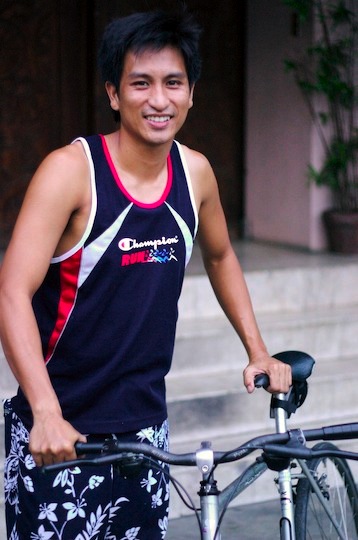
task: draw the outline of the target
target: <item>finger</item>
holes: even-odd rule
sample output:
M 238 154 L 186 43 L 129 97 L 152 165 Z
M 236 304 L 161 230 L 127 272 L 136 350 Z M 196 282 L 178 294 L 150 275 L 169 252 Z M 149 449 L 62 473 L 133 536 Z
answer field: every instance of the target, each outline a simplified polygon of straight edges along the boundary
M 251 377 L 246 367 L 243 373 L 243 381 L 247 391 L 249 394 L 253 392 L 254 388 L 254 383 L 252 375 Z
M 291 385 L 291 378 L 289 374 L 290 373 L 285 370 L 277 372 L 273 371 L 270 375 L 270 384 L 268 388 L 270 393 L 280 393 L 278 392 L 287 393 Z
M 246 384 L 246 389 L 249 394 L 253 393 L 253 392 L 255 389 L 254 383 L 248 382 L 250 383 Z
M 37 467 L 42 467 L 44 464 L 44 462 L 41 454 L 32 454 L 32 456 Z
M 55 463 L 56 463 L 57 459 L 55 455 L 51 454 L 47 454 L 43 456 L 43 464 L 44 466 L 51 465 Z

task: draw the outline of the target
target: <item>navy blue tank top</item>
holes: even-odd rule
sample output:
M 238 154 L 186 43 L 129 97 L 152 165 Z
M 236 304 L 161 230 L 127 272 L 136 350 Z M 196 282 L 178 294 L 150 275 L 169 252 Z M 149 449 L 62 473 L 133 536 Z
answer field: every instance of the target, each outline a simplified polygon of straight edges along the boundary
M 92 206 L 87 228 L 81 241 L 70 251 L 52 260 L 46 277 L 33 299 L 33 306 L 41 335 L 44 359 L 65 418 L 82 433 L 99 433 L 132 431 L 162 422 L 167 417 L 164 378 L 170 368 L 173 351 L 178 310 L 177 306 L 182 286 L 185 267 L 189 260 L 198 223 L 198 219 L 188 171 L 181 147 L 178 143 L 174 142 L 167 160 L 168 175 L 165 189 L 160 199 L 153 204 L 144 204 L 133 199 L 126 191 L 116 171 L 103 136 L 97 135 L 80 140 L 86 152 L 91 172 Z M 30 428 L 32 422 L 32 415 L 23 392 L 19 389 L 17 396 L 13 400 L 14 410 Z

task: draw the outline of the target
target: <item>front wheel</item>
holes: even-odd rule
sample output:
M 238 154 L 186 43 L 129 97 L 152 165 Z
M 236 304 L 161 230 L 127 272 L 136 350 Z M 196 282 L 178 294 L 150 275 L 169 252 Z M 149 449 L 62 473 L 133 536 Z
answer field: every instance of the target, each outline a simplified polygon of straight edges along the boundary
M 331 457 L 329 458 L 315 458 L 306 462 L 330 509 L 330 514 L 334 516 L 339 525 L 340 534 L 337 532 L 306 477 L 301 478 L 297 483 L 295 514 L 295 522 L 296 540 L 328 539 L 333 540 L 339 539 L 350 540 L 358 540 L 358 492 L 350 469 L 345 459 Z M 336 448 L 332 443 L 319 443 L 314 448 L 319 450 Z

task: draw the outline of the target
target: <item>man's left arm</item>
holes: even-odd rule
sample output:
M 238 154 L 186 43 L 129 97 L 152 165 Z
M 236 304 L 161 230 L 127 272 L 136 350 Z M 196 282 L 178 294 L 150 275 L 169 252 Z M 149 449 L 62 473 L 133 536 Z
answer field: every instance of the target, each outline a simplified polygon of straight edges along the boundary
M 254 391 L 254 376 L 260 373 L 266 373 L 270 378 L 270 385 L 268 389 L 271 392 L 287 392 L 291 383 L 291 370 L 289 366 L 271 357 L 268 352 L 258 327 L 249 293 L 241 267 L 231 244 L 224 214 L 220 200 L 217 183 L 213 171 L 204 157 L 196 176 L 196 189 L 200 191 L 199 222 L 198 238 L 205 267 L 215 294 L 223 310 L 239 336 L 247 352 L 250 361 L 244 372 L 244 383 L 249 393 Z

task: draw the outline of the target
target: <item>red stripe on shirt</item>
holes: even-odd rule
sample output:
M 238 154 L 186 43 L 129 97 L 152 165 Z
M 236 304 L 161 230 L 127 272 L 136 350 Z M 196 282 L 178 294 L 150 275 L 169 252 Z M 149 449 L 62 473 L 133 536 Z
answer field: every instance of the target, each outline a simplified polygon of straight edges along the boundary
M 60 263 L 60 296 L 56 321 L 53 331 L 49 340 L 47 353 L 45 359 L 46 364 L 50 360 L 59 339 L 63 331 L 74 305 L 77 293 L 79 272 L 82 254 L 82 247 L 73 255 Z
M 156 201 L 152 203 L 144 203 L 133 198 L 129 192 L 127 191 L 120 178 L 115 167 L 111 156 L 104 136 L 100 135 L 104 152 L 108 165 L 117 184 L 126 197 L 133 203 L 137 206 L 144 208 L 155 208 L 159 206 L 164 203 L 171 189 L 173 178 L 172 164 L 170 154 L 168 155 L 167 160 L 167 170 L 168 172 L 166 185 L 162 194 L 160 198 Z

